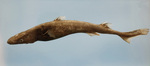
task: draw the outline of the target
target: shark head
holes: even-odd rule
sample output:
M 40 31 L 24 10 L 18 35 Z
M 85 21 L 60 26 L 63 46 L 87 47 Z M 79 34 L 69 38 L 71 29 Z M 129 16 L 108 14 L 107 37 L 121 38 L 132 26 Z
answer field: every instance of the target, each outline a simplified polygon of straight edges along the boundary
M 13 36 L 12 37 L 8 39 L 7 43 L 12 45 L 15 44 L 19 44 L 28 43 L 32 43 L 36 41 L 36 34 L 35 34 L 32 32 L 25 31 L 23 32 L 22 32 Z

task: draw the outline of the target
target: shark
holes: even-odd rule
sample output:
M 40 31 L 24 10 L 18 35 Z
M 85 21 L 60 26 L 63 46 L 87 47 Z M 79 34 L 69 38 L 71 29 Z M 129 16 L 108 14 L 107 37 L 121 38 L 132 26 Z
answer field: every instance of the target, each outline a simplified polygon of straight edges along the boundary
M 132 42 L 131 41 L 131 38 L 141 35 L 147 35 L 149 31 L 149 29 L 147 28 L 139 29 L 131 31 L 126 32 L 122 32 L 114 30 L 110 27 L 110 23 L 107 23 L 95 24 L 87 22 L 74 20 L 67 20 L 66 21 L 65 16 L 61 16 L 57 18 L 52 21 L 40 24 L 29 29 L 17 34 L 13 36 L 8 39 L 7 43 L 11 45 L 20 44 L 24 44 L 33 43 L 37 41 L 48 41 L 57 39 L 71 34 L 80 33 L 85 33 L 91 36 L 95 35 L 98 36 L 101 34 L 108 34 L 117 35 L 121 37 L 122 39 L 128 43 Z

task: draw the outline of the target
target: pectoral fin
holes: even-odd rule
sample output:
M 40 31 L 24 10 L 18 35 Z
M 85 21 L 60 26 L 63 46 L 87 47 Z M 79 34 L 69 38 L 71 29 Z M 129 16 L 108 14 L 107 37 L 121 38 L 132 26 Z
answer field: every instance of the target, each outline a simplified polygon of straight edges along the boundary
M 53 31 L 49 30 L 47 32 L 50 37 L 56 38 L 55 33 L 54 35 Z

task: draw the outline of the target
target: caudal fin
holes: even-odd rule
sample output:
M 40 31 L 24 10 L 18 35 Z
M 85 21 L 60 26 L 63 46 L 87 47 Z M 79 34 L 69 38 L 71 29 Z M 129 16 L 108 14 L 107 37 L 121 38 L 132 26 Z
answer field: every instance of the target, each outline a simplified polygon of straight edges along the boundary
M 149 29 L 137 29 L 139 30 L 135 30 L 128 33 L 137 33 L 138 31 L 139 35 L 131 36 L 120 36 L 122 39 L 128 43 L 130 43 L 131 39 L 131 38 L 141 35 L 147 35 L 149 31 Z

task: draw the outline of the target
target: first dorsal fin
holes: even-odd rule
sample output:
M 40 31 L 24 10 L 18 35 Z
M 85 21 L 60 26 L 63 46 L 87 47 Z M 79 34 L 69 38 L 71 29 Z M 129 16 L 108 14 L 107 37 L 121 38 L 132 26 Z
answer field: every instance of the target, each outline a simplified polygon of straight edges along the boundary
M 53 21 L 57 21 L 64 20 L 67 18 L 64 16 L 60 16 L 58 17 Z

